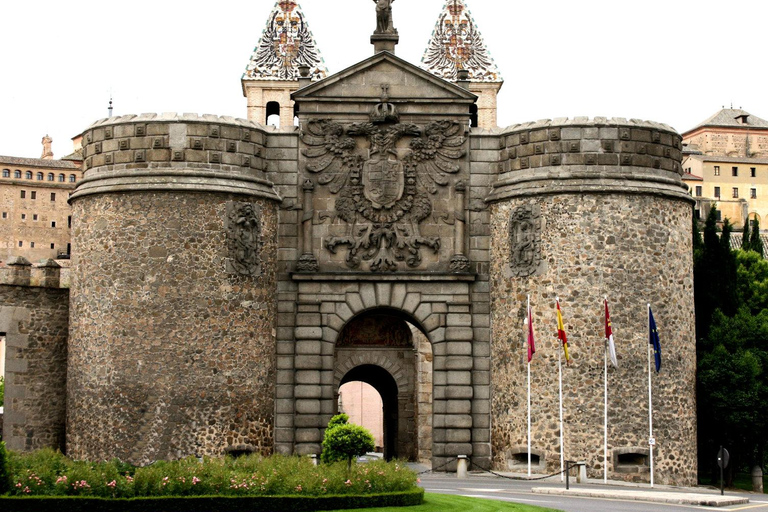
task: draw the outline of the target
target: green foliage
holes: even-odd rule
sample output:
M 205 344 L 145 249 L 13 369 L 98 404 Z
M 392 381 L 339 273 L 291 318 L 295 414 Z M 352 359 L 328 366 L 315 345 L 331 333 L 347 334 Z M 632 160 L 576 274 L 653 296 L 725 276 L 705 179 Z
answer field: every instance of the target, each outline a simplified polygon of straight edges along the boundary
M 349 417 L 346 413 L 342 413 L 336 415 L 332 417 L 327 426 L 328 429 L 332 428 L 339 425 L 348 424 Z
M 750 240 L 749 219 L 743 224 L 742 235 L 742 239 L 741 250 L 746 251 L 750 250 L 751 246 Z
M 206 458 L 201 462 L 194 457 L 176 461 L 160 461 L 142 468 L 135 468 L 116 460 L 98 463 L 73 461 L 50 448 L 29 454 L 11 453 L 9 466 L 11 477 L 11 496 L 83 496 L 109 498 L 204 496 L 293 496 L 363 495 L 407 491 L 416 489 L 416 473 L 399 463 L 379 461 L 355 466 L 350 470 L 345 462 L 316 467 L 309 458 L 275 456 L 266 458 L 256 455 L 237 458 Z
M 0 441 L 0 495 L 3 495 L 7 493 L 11 490 L 11 479 L 9 463 L 8 459 L 9 455 L 6 449 L 4 442 Z
M 371 433 L 364 427 L 348 423 L 348 417 L 345 413 L 333 417 L 328 424 L 322 444 L 323 450 L 321 456 L 322 461 L 326 463 L 341 461 L 347 461 L 351 464 L 353 458 L 364 454 L 375 449 L 375 441 Z
M 757 252 L 761 257 L 765 256 L 764 255 L 764 250 L 762 240 L 760 234 L 759 222 L 756 218 L 750 222 L 752 222 L 752 228 L 750 236 L 750 250 Z

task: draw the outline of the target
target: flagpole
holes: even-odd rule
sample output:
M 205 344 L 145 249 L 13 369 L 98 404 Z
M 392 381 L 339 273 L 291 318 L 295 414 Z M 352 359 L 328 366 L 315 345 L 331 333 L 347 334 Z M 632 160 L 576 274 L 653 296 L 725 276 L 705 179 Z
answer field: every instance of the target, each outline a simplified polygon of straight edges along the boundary
M 558 349 L 559 359 L 558 363 L 559 371 L 559 408 L 560 430 L 560 443 L 561 481 L 561 483 L 564 479 L 564 434 L 563 411 L 563 401 L 562 368 L 562 351 Z
M 607 369 L 608 359 L 608 341 L 605 339 L 604 346 L 604 483 L 607 483 L 608 463 L 608 373 Z M 605 300 L 607 301 L 607 296 Z
M 527 441 L 528 463 L 528 476 L 531 477 L 531 367 L 530 356 L 527 362 L 527 416 Z M 527 316 L 531 317 L 530 304 L 530 295 L 527 295 Z M 529 330 L 532 328 L 529 324 Z M 529 346 L 527 350 L 531 350 Z M 529 338 L 527 343 L 530 343 Z
M 649 341 L 647 354 L 648 364 L 648 385 L 649 407 L 649 445 L 650 477 L 650 486 L 654 487 L 654 481 L 653 446 L 652 442 L 653 438 L 653 423 L 652 400 L 652 389 L 651 380 L 652 376 L 651 367 L 651 345 Z M 648 304 L 648 315 L 649 335 L 650 337 L 650 304 Z

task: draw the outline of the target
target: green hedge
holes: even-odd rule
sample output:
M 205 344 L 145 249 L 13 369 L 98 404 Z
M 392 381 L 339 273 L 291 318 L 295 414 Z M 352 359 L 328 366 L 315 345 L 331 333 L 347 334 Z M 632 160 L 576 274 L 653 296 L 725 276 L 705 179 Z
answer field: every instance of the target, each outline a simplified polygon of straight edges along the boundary
M 419 488 L 409 491 L 391 493 L 351 496 L 326 496 L 312 497 L 292 496 L 288 497 L 270 496 L 246 497 L 172 497 L 117 499 L 86 497 L 51 497 L 47 496 L 33 497 L 0 497 L 0 510 L 11 510 L 15 512 L 38 512 L 42 510 L 52 510 L 58 512 L 250 512 L 264 510 L 279 512 L 303 512 L 307 511 L 383 507 L 402 507 L 418 505 L 423 502 L 424 489 Z

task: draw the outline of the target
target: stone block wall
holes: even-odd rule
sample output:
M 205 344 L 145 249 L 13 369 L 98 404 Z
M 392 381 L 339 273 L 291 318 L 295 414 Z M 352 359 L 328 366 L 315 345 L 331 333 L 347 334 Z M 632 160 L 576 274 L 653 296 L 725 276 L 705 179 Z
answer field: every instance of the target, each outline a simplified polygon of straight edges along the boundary
M 560 458 L 558 403 L 558 358 L 561 350 L 557 337 L 555 299 L 559 296 L 573 361 L 564 371 L 564 458 L 586 461 L 590 477 L 603 476 L 603 429 L 604 297 L 608 297 L 620 367 L 609 369 L 609 478 L 648 481 L 648 467 L 621 468 L 613 454 L 648 454 L 647 303 L 652 304 L 661 339 L 663 359 L 662 373 L 653 375 L 654 397 L 655 481 L 668 484 L 691 485 L 696 483 L 695 356 L 691 229 L 692 203 L 681 181 L 679 136 L 663 124 L 619 120 L 576 120 L 515 126 L 505 134 L 505 159 L 492 197 L 491 296 L 494 466 L 509 470 L 527 449 L 526 371 L 523 326 L 527 295 L 531 299 L 537 349 L 532 362 L 532 453 L 542 455 L 541 471 L 558 471 Z
M 264 174 L 264 135 L 261 127 L 246 121 L 184 115 L 112 118 L 96 124 L 85 132 L 86 176 L 73 196 L 72 318 L 69 355 L 67 447 L 71 456 L 87 459 L 119 458 L 134 463 L 196 455 L 220 455 L 230 448 L 269 453 L 273 450 L 276 316 L 277 196 Z
M 22 265 L 21 270 L 26 272 L 26 282 L 18 274 L 17 269 L 0 268 L 0 331 L 6 336 L 5 396 L 2 435 L 9 449 L 17 451 L 30 451 L 47 447 L 65 450 L 67 335 L 68 329 L 69 290 L 60 288 L 51 281 L 34 286 L 29 283 L 30 267 Z

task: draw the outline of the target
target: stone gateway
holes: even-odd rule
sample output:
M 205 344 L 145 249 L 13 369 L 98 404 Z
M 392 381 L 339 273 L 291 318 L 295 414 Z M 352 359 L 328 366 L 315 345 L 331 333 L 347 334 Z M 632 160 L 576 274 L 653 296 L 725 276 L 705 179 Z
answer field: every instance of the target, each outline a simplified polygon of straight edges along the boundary
M 559 471 L 561 450 L 566 459 L 586 461 L 590 477 L 603 475 L 603 298 L 609 298 L 620 366 L 609 370 L 608 478 L 647 481 L 649 450 L 654 449 L 655 482 L 688 486 L 696 483 L 695 358 L 691 231 L 692 201 L 682 180 L 681 137 L 665 124 L 617 118 L 577 118 L 495 127 L 495 97 L 501 79 L 472 19 L 477 44 L 446 53 L 473 63 L 473 79 L 461 70 L 451 79 L 396 57 L 390 2 L 377 1 L 378 28 L 372 37 L 374 55 L 338 73 L 327 75 L 305 18 L 295 1 L 278 1 L 268 23 L 271 33 L 280 30 L 279 19 L 298 19 L 288 59 L 282 46 L 262 41 L 242 81 L 250 119 L 189 115 L 132 115 L 102 119 L 83 131 L 84 177 L 70 198 L 73 210 L 71 287 L 34 277 L 50 270 L 17 263 L 1 270 L 0 329 L 7 336 L 7 392 L 3 434 L 11 450 L 55 445 L 77 459 L 120 459 L 141 465 L 160 459 L 242 452 L 318 454 L 326 423 L 339 408 L 339 387 L 350 381 L 368 382 L 382 396 L 385 456 L 431 461 L 433 467 L 454 472 L 458 455 L 467 455 L 476 466 L 514 472 L 528 463 L 523 322 L 527 297 L 531 300 L 538 347 L 532 363 L 532 452 L 537 473 Z M 646 368 L 646 304 L 652 302 L 664 349 L 664 370 L 654 377 L 655 446 L 649 446 Z M 563 447 L 558 420 L 556 296 L 560 299 L 573 362 L 565 370 Z M 440 19 L 472 20 L 464 0 L 449 0 Z M 267 118 L 288 120 L 295 113 L 296 126 L 267 127 Z M 57 406 L 47 412 L 38 408 L 41 399 Z

